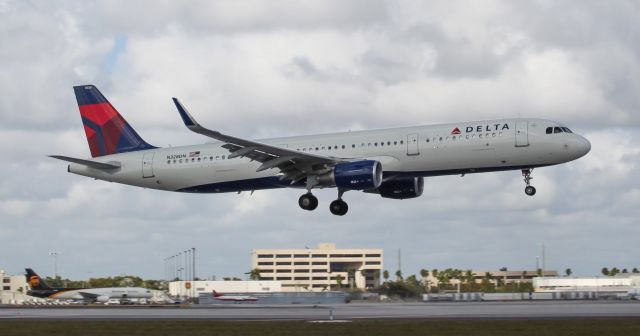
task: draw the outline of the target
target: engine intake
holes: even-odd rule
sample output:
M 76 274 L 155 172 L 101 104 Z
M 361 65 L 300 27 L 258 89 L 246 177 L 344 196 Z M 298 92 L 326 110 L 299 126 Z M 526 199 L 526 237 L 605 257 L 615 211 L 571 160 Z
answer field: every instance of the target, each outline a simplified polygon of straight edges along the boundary
M 400 199 L 409 199 L 418 197 L 422 195 L 424 188 L 424 181 L 423 177 L 416 177 L 412 178 L 399 178 L 383 182 L 377 189 L 377 191 L 383 198 Z
M 358 190 L 377 189 L 382 183 L 383 171 L 380 162 L 372 160 L 361 160 L 363 161 L 350 162 L 337 164 L 332 171 L 319 177 L 319 184 L 326 186 L 334 186 L 348 190 Z

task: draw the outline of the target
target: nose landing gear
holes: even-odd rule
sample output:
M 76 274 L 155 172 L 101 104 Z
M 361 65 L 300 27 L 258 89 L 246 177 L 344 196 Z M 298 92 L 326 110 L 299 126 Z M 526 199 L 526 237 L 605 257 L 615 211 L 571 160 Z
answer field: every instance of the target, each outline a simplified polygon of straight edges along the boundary
M 531 176 L 532 169 L 523 169 L 522 172 L 523 178 L 524 176 L 524 181 L 526 185 L 525 190 L 525 194 L 529 196 L 534 196 L 536 193 L 536 188 L 530 185 L 530 182 L 533 178 Z

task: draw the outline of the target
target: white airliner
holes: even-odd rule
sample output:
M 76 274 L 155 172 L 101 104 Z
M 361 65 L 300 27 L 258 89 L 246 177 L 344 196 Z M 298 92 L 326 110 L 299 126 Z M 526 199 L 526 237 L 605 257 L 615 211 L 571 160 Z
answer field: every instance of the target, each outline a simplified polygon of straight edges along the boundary
M 421 196 L 424 186 L 423 177 L 514 170 L 521 170 L 526 185 L 525 192 L 532 197 L 537 190 L 530 185 L 531 171 L 535 168 L 565 163 L 579 158 L 590 152 L 590 142 L 558 122 L 540 119 L 518 118 L 325 134 L 258 140 L 247 140 L 207 129 L 198 124 L 177 99 L 172 98 L 187 129 L 218 141 L 212 143 L 181 147 L 157 148 L 144 141 L 107 100 L 94 85 L 74 86 L 76 97 L 93 159 L 81 159 L 56 155 L 51 157 L 71 162 L 68 168 L 69 172 L 93 178 L 147 188 L 192 193 L 216 193 L 250 191 L 288 187 L 307 190 L 299 199 L 301 209 L 315 210 L 319 200 L 311 193 L 314 188 L 336 187 L 338 196 L 330 205 L 330 211 L 336 215 L 346 215 L 348 207 L 342 196 L 346 191 L 355 190 L 378 194 L 383 198 L 406 199 Z
M 258 298 L 250 296 L 243 295 L 223 294 L 219 293 L 214 290 L 212 293 L 212 297 L 216 300 L 231 302 L 254 302 L 258 301 Z
M 94 288 L 55 288 L 49 287 L 31 268 L 26 268 L 26 279 L 30 288 L 27 292 L 28 295 L 41 298 L 48 298 L 62 300 L 70 300 L 90 302 L 106 302 L 110 299 L 149 299 L 153 297 L 153 293 L 149 289 L 138 287 L 116 287 Z

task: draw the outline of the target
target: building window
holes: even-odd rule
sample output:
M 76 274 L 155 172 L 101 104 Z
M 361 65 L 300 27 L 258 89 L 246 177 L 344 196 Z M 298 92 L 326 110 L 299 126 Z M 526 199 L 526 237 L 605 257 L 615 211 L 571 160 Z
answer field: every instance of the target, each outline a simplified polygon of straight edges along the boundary
M 288 269 L 279 269 L 275 271 L 277 272 L 275 273 L 289 273 L 292 271 Z
M 312 258 L 325 258 L 328 256 L 325 254 L 312 254 Z
M 273 255 L 271 254 L 260 254 L 259 253 L 258 258 L 273 258 Z
M 291 277 L 277 277 L 276 280 L 291 280 Z
M 10 290 L 10 286 L 3 286 L 3 290 L 9 291 Z
M 276 262 L 276 265 L 291 265 L 291 262 Z
M 333 254 L 329 257 L 334 258 L 361 258 L 362 256 L 362 254 Z
M 312 262 L 312 265 L 327 265 L 327 262 Z
M 294 254 L 294 258 L 307 258 L 310 256 L 307 254 Z
M 309 265 L 309 262 L 294 262 L 294 265 Z
M 277 253 L 276 258 L 291 258 L 291 255 L 289 254 L 278 254 Z
M 258 262 L 258 265 L 273 265 L 273 262 Z
M 366 260 L 365 265 L 379 265 L 382 264 L 378 261 L 367 261 Z
M 372 258 L 377 258 L 381 257 L 381 254 L 365 254 L 365 257 Z
M 269 280 L 271 281 L 275 279 L 272 277 L 260 277 L 260 280 L 266 281 Z
M 10 283 L 10 279 L 8 278 L 4 278 L 3 281 L 3 283 Z
M 326 277 L 312 277 L 312 280 L 328 280 L 328 278 Z
M 309 280 L 309 277 L 294 277 L 294 280 Z
M 311 272 L 316 273 L 325 273 L 327 272 L 326 269 L 312 269 Z

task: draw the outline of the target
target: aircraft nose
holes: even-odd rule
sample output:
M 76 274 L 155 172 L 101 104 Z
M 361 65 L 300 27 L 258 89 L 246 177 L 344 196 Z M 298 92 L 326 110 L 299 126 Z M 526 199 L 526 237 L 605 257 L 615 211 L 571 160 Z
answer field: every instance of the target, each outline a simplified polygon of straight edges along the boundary
M 591 143 L 585 138 L 579 135 L 576 135 L 577 138 L 574 145 L 574 149 L 579 158 L 585 155 L 590 152 L 591 148 Z

